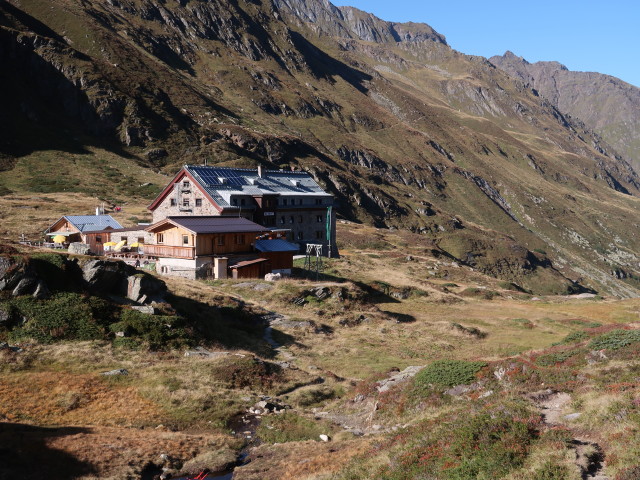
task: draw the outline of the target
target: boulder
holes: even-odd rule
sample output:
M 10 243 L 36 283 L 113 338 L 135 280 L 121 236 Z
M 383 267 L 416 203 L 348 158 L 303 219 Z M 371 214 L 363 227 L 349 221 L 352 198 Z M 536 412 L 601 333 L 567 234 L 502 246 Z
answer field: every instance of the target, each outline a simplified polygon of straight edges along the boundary
M 13 290 L 11 295 L 16 296 L 29 295 L 33 293 L 38 285 L 38 279 L 34 276 L 23 276 L 19 281 Z
M 41 279 L 39 279 L 37 283 L 36 287 L 33 293 L 33 297 L 39 300 L 45 299 L 49 297 L 50 296 L 50 292 L 45 282 Z
M 72 254 L 85 255 L 90 255 L 91 253 L 90 247 L 88 244 L 77 242 L 75 242 L 70 244 L 68 248 L 68 252 Z
M 112 292 L 117 289 L 129 273 L 129 270 L 135 270 L 123 262 L 119 262 L 100 260 L 91 260 L 84 265 L 82 269 L 83 278 L 87 283 L 89 287 L 104 293 Z
M 138 311 L 138 312 L 150 315 L 154 315 L 155 313 L 155 309 L 153 306 L 149 305 L 144 305 L 140 306 L 132 306 L 131 309 L 134 310 Z
M 281 274 L 279 273 L 269 273 L 265 275 L 265 280 L 268 281 L 275 281 L 280 280 L 283 278 Z
M 9 290 L 14 288 L 18 284 L 25 274 L 25 270 L 21 264 L 13 258 L 11 257 L 0 256 L 0 290 Z
M 11 323 L 13 315 L 12 315 L 10 311 L 0 308 L 0 327 L 9 325 Z
M 135 274 L 137 275 L 132 275 L 127 278 L 127 290 L 126 294 L 127 298 L 140 303 L 163 302 L 167 289 L 166 284 L 161 280 L 147 274 Z

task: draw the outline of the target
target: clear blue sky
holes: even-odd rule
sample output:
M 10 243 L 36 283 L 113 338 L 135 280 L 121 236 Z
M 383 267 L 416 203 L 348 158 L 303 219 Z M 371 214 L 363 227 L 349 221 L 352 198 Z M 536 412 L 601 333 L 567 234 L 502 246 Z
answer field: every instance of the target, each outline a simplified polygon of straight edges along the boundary
M 495 0 L 483 1 L 457 0 L 334 0 L 334 4 L 339 6 L 348 5 L 370 12 L 385 20 L 397 22 L 413 21 L 426 23 L 445 36 L 449 45 L 462 53 L 487 57 L 500 55 L 509 50 L 531 62 L 546 60 L 556 60 L 575 71 L 594 71 L 615 76 L 640 88 L 640 0 L 581 1 L 565 0 L 526 2 Z

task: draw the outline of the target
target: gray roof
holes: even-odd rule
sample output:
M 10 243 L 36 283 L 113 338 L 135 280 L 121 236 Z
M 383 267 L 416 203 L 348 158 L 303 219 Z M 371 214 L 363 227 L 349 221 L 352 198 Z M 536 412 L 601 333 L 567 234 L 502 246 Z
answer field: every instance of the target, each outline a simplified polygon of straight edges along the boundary
M 261 178 L 257 169 L 246 169 L 206 166 L 185 165 L 185 169 L 193 176 L 207 193 L 222 207 L 232 207 L 230 203 L 231 195 L 273 195 L 333 197 L 322 189 L 308 172 L 300 171 L 270 170 L 264 170 Z
M 69 215 L 63 217 L 77 228 L 81 233 L 104 230 L 109 227 L 116 229 L 122 229 L 123 227 L 113 218 L 109 215 Z
M 258 251 L 265 252 L 290 252 L 292 251 L 296 252 L 299 250 L 299 246 L 281 239 L 275 239 L 271 240 L 257 240 L 255 243 L 255 247 Z
M 216 233 L 260 233 L 265 232 L 269 230 L 262 226 L 242 217 L 208 216 L 209 217 L 195 216 L 183 216 L 179 217 L 168 217 L 167 220 L 176 225 L 197 234 Z

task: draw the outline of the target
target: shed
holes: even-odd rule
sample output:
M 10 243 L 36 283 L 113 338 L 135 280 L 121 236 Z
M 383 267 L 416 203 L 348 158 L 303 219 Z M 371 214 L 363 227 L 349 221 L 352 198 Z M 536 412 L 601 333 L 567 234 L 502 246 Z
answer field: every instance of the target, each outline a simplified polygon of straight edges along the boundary
M 263 258 L 259 258 L 253 260 L 243 261 L 229 267 L 232 272 L 232 279 L 253 278 L 263 278 L 266 274 L 271 272 L 270 262 L 269 259 Z
M 269 239 L 267 240 L 257 240 L 255 244 L 256 250 L 260 252 L 260 257 L 265 258 L 270 260 L 273 273 L 279 273 L 287 275 L 291 274 L 293 266 L 293 256 L 299 250 L 299 246 L 282 239 Z

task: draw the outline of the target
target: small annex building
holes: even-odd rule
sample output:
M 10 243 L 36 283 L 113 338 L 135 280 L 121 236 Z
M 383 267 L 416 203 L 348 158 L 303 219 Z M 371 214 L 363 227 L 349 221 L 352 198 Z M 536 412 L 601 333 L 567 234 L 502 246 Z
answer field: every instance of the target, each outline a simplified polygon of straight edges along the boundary
M 109 242 L 122 245 L 127 248 L 135 245 L 135 252 L 144 253 L 144 246 L 153 242 L 153 235 L 145 230 L 141 225 L 137 227 L 98 230 L 86 233 L 86 242 L 90 247 L 91 252 L 96 255 L 103 255 L 107 253 L 104 244 Z
M 286 239 L 297 244 L 302 251 L 309 244 L 321 244 L 325 256 L 337 256 L 334 197 L 322 189 L 310 173 L 304 171 L 268 170 L 261 167 L 250 169 L 185 165 L 148 208 L 152 213 L 154 222 L 161 222 L 165 217 L 206 216 L 224 216 L 241 217 L 273 230 L 278 229 L 286 232 Z
M 236 263 L 255 258 L 254 246 L 257 238 L 268 233 L 268 229 L 242 217 L 204 216 L 172 216 L 161 220 L 147 227 L 146 231 L 153 235 L 152 243 L 144 246 L 144 255 L 157 257 L 156 268 L 159 274 L 180 276 L 193 279 L 206 277 L 227 278 L 229 263 Z
M 299 251 L 298 245 L 289 242 L 283 239 L 261 239 L 256 241 L 255 248 L 259 253 L 261 258 L 269 260 L 271 269 L 271 273 L 279 273 L 285 275 L 291 275 L 293 266 L 293 255 Z
M 67 241 L 65 243 L 81 242 L 91 245 L 88 235 L 92 232 L 113 230 L 124 228 L 114 218 L 109 215 L 102 214 L 100 215 L 71 215 L 63 216 L 51 225 L 44 233 L 52 238 L 59 235 L 66 237 Z

